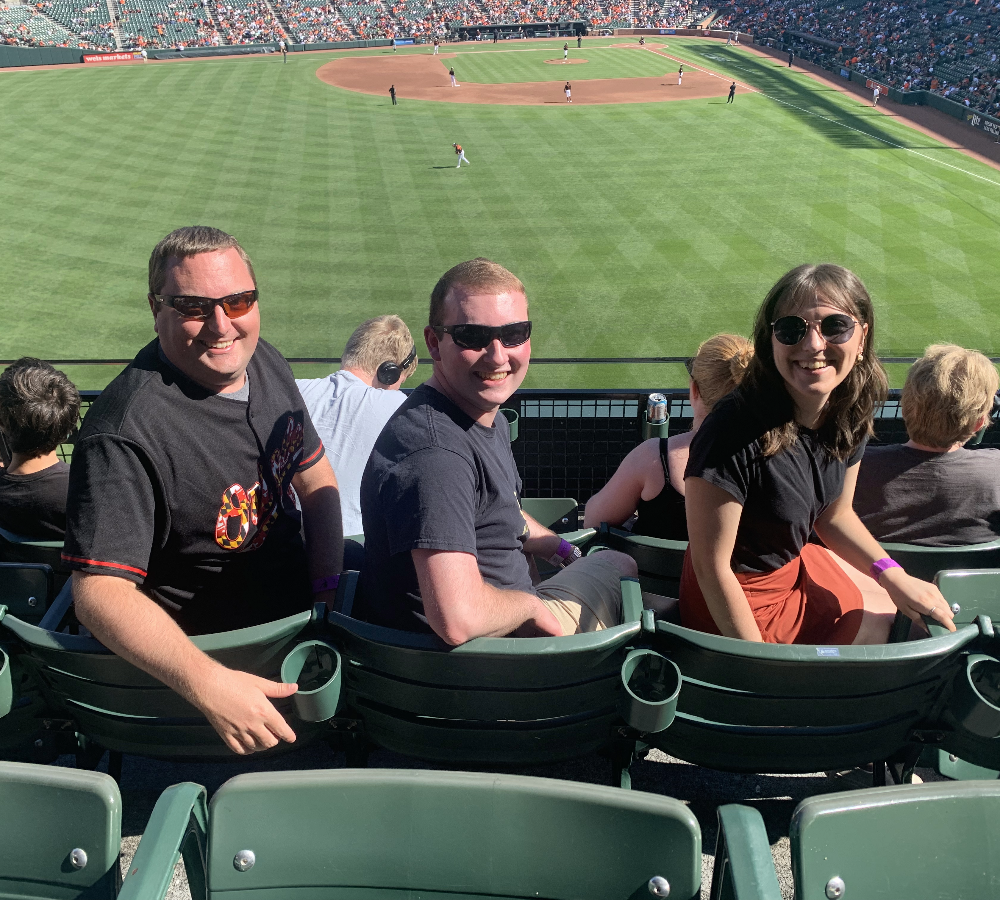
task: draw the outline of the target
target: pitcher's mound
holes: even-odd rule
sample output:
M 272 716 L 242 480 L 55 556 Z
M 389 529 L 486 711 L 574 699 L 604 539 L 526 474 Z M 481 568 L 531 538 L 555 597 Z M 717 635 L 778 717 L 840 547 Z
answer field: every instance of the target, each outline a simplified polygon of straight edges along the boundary
M 550 59 L 544 60 L 545 63 L 550 64 L 580 64 L 589 62 L 585 59 L 573 58 L 568 60 L 558 59 Z

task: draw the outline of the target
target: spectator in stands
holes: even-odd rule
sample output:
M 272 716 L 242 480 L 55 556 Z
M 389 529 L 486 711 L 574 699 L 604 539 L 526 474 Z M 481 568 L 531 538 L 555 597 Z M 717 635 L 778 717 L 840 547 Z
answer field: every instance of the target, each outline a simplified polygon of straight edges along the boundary
M 62 540 L 65 532 L 69 466 L 57 457 L 57 447 L 68 439 L 78 421 L 80 409 L 80 394 L 63 372 L 38 359 L 24 357 L 13 363 L 0 376 L 0 432 L 10 454 L 9 467 L 0 470 L 0 527 L 23 537 L 41 540 Z
M 721 333 L 701 343 L 693 360 L 689 360 L 689 395 L 693 418 L 691 430 L 668 438 L 653 438 L 645 441 L 628 454 L 606 486 L 588 501 L 584 521 L 585 527 L 598 527 L 603 521 L 619 527 L 637 515 L 631 530 L 637 534 L 673 540 L 688 541 L 685 507 L 684 473 L 692 438 L 714 406 L 740 383 L 753 352 L 753 346 L 743 337 Z
M 344 535 L 362 534 L 360 499 L 361 479 L 371 451 L 384 425 L 406 399 L 399 389 L 417 367 L 416 347 L 409 329 L 397 315 L 385 315 L 367 321 L 358 327 L 350 337 L 343 352 L 341 370 L 323 378 L 296 381 L 337 478 L 340 493 Z
M 941 547 L 981 543 L 1000 537 L 1000 450 L 984 448 L 970 451 L 963 446 L 973 435 L 988 424 L 998 385 L 998 374 L 992 363 L 981 353 L 948 344 L 932 345 L 908 372 L 902 395 L 902 412 L 909 439 L 905 444 L 868 448 L 860 469 L 853 506 L 864 524 L 879 540 Z
M 884 643 L 897 607 L 916 622 L 926 613 L 953 630 L 952 612 L 935 586 L 909 576 L 889 558 L 860 522 L 852 507 L 857 467 L 872 429 L 873 411 L 886 395 L 886 377 L 873 351 L 874 317 L 869 295 L 856 275 L 836 265 L 802 265 L 783 276 L 766 296 L 754 324 L 754 356 L 738 390 L 714 409 L 692 440 L 685 478 L 689 541 L 680 590 L 681 622 L 688 627 L 747 640 L 777 643 Z M 823 548 L 807 542 L 813 530 L 834 553 L 858 570 L 856 580 Z M 857 586 L 866 571 L 888 592 L 881 600 Z
M 377 439 L 362 480 L 361 502 L 365 536 L 365 557 L 355 615 L 369 622 L 413 632 L 435 633 L 451 646 L 479 636 L 558 635 L 597 630 L 620 622 L 620 576 L 637 574 L 632 559 L 609 550 L 579 560 L 579 551 L 519 509 L 521 484 L 512 455 L 506 418 L 498 412 L 524 379 L 529 363 L 531 325 L 524 286 L 510 271 L 482 257 L 459 264 L 444 274 L 432 291 L 429 322 L 423 334 L 434 366 L 432 378 L 417 387 Z M 528 553 L 569 567 L 535 589 L 531 575 Z
M 249 258 L 234 238 L 214 228 L 198 226 L 175 230 L 158 244 L 150 257 L 148 298 L 157 336 L 96 400 L 85 419 L 72 459 L 64 560 L 74 569 L 73 592 L 78 619 L 107 647 L 174 689 L 203 713 L 233 751 L 247 754 L 295 737 L 268 698 L 287 697 L 296 688 L 224 668 L 195 647 L 185 634 L 215 632 L 259 624 L 309 609 L 315 599 L 332 603 L 334 582 L 342 563 L 341 521 L 336 481 L 285 361 L 275 349 L 259 339 L 260 320 L 256 280 Z

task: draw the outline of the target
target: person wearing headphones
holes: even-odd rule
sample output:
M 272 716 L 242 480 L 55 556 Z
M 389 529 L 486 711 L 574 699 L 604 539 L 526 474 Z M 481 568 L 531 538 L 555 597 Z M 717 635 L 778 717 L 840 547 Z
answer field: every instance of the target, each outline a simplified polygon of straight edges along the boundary
M 398 389 L 417 367 L 416 345 L 407 326 L 397 315 L 385 315 L 364 322 L 351 335 L 343 352 L 340 370 L 324 378 L 295 380 L 336 476 L 341 494 L 341 509 L 345 536 L 362 534 L 360 488 L 362 475 L 372 449 L 385 424 L 406 399 Z M 348 559 L 344 565 L 355 568 Z

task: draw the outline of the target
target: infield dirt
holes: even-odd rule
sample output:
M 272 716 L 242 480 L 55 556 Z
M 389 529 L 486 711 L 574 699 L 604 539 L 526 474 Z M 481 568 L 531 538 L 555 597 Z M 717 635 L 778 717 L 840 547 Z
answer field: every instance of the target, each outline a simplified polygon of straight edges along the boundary
M 521 105 L 566 104 L 562 84 L 556 81 L 486 84 L 459 81 L 460 87 L 451 87 L 448 74 L 449 63 L 429 55 L 409 55 L 395 57 L 377 56 L 340 58 L 318 68 L 317 76 L 323 81 L 334 86 L 359 93 L 382 95 L 387 93 L 390 84 L 394 84 L 398 98 L 460 103 Z M 729 84 L 720 77 L 694 69 L 685 69 L 683 86 L 678 87 L 676 71 L 664 76 L 609 79 L 575 80 L 573 87 L 573 105 L 661 102 L 713 98 L 727 95 Z M 664 70 L 676 65 L 671 59 L 664 59 Z

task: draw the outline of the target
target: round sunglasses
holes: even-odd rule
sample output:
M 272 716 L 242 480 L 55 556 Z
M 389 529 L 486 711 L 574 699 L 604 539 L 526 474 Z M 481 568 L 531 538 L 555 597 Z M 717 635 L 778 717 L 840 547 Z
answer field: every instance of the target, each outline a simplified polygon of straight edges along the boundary
M 842 312 L 824 317 L 820 322 L 809 322 L 800 316 L 792 315 L 783 316 L 771 323 L 774 337 L 782 344 L 792 346 L 803 340 L 811 327 L 816 327 L 821 335 L 828 343 L 839 344 L 846 342 L 851 338 L 858 322 L 852 317 Z
M 235 319 L 246 315 L 258 300 L 258 290 L 240 292 L 216 299 L 196 296 L 151 294 L 150 296 L 158 302 L 173 309 L 182 317 L 187 319 L 204 320 L 212 316 L 216 306 L 221 306 L 228 319 Z
M 530 338 L 532 327 L 531 321 L 522 321 L 494 327 L 476 324 L 463 324 L 448 326 L 431 326 L 438 335 L 443 333 L 450 334 L 455 344 L 461 348 L 472 350 L 483 350 L 498 338 L 504 347 L 511 348 L 522 345 Z

